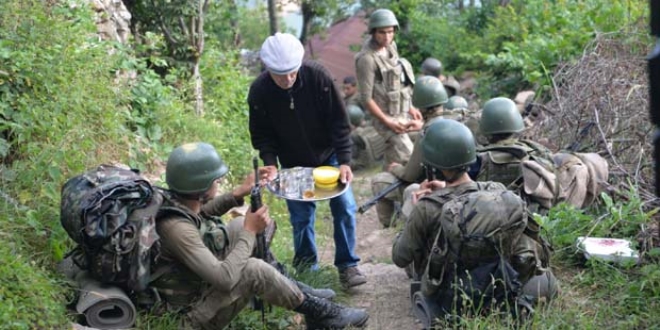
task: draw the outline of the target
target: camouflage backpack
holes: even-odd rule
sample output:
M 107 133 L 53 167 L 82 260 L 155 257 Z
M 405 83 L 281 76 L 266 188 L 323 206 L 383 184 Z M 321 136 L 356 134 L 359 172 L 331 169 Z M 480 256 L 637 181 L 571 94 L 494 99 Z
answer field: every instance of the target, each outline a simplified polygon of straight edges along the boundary
M 69 235 L 78 245 L 71 253 L 74 261 L 81 269 L 85 269 L 95 278 L 104 283 L 114 284 L 131 291 L 139 292 L 146 289 L 150 279 L 151 265 L 158 254 L 159 244 L 155 226 L 156 217 L 163 200 L 163 195 L 136 171 L 102 164 L 93 170 L 69 179 L 62 188 L 61 210 L 60 219 L 62 225 Z
M 371 126 L 367 126 L 365 127 L 360 127 L 351 134 L 354 148 L 352 152 L 353 153 L 354 163 L 358 168 L 366 168 L 374 166 L 383 160 L 386 145 L 384 140 L 378 132 Z
M 441 227 L 434 242 L 422 280 L 422 290 L 425 295 L 437 297 L 444 313 L 460 315 L 469 312 L 477 313 L 489 309 L 493 303 L 503 303 L 515 306 L 522 286 L 518 274 L 512 265 L 514 250 L 527 225 L 526 205 L 520 197 L 498 184 L 487 183 L 478 190 L 472 190 L 458 196 L 450 194 L 433 194 L 424 198 L 443 205 L 438 220 Z

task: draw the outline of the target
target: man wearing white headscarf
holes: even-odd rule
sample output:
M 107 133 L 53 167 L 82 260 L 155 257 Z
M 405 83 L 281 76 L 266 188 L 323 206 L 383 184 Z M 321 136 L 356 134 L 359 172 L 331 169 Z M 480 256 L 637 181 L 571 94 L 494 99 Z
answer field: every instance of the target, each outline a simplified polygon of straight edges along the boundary
M 340 171 L 340 180 L 348 185 L 354 176 L 349 165 L 351 158 L 350 127 L 342 98 L 327 70 L 314 61 L 303 61 L 304 49 L 298 38 L 290 34 L 277 33 L 264 41 L 259 55 L 266 69 L 252 83 L 248 96 L 249 112 L 249 126 L 253 148 L 258 149 L 265 166 L 260 171 L 262 179 L 271 180 L 276 177 L 278 164 L 283 168 L 300 167 L 315 167 L 326 165 L 338 167 Z M 334 264 L 338 268 L 342 284 L 346 287 L 352 287 L 366 283 L 366 278 L 356 266 L 360 260 L 355 252 L 356 236 L 356 214 L 357 206 L 350 186 L 345 193 L 329 200 L 334 226 L 335 256 Z M 293 229 L 295 255 L 293 266 L 319 268 L 314 228 L 316 203 L 286 200 Z

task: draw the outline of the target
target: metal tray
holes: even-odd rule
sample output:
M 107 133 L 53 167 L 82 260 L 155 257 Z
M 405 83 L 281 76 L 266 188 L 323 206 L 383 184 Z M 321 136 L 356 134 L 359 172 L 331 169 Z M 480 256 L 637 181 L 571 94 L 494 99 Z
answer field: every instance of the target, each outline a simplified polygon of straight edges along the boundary
M 349 185 L 339 182 L 335 188 L 329 189 L 318 188 L 314 184 L 312 173 L 314 168 L 308 167 L 296 167 L 292 168 L 284 169 L 279 170 L 277 177 L 266 185 L 267 189 L 276 196 L 287 200 L 298 201 L 319 201 L 333 198 L 342 195 L 348 189 Z M 286 180 L 297 181 L 297 189 L 294 188 L 285 194 L 284 187 Z M 309 196 L 309 191 L 313 191 L 313 196 Z

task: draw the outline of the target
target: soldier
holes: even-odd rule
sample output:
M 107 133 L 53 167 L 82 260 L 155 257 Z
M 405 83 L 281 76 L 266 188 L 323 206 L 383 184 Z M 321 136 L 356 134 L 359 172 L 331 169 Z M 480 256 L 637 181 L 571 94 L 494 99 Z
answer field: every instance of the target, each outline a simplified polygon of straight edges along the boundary
M 413 191 L 419 189 L 417 183 L 424 181 L 424 172 L 421 165 L 422 161 L 420 140 L 418 140 L 415 144 L 410 160 L 405 164 L 393 162 L 389 164 L 388 171 L 379 173 L 372 178 L 372 191 L 375 195 L 398 180 L 404 182 L 398 190 L 393 191 L 378 201 L 376 208 L 379 220 L 386 228 L 396 222 L 396 204 L 402 202 L 402 193 L 405 197 L 404 189 Z M 416 81 L 413 96 L 413 105 L 421 111 L 423 117 L 423 123 L 422 131 L 437 118 L 446 118 L 458 120 L 462 120 L 461 112 L 446 111 L 443 106 L 448 102 L 447 94 L 441 82 L 437 78 L 430 76 L 423 76 Z M 415 125 L 420 125 L 422 121 L 416 121 Z M 406 189 L 409 185 L 412 188 Z
M 533 161 L 540 166 L 535 171 L 547 176 L 553 174 L 555 170 L 551 152 L 543 146 L 531 140 L 520 139 L 518 135 L 525 129 L 522 117 L 515 103 L 510 99 L 502 97 L 497 97 L 486 102 L 483 108 L 480 121 L 480 132 L 488 139 L 488 144 L 479 149 L 480 170 L 477 180 L 484 181 L 494 181 L 502 183 L 510 189 L 519 192 L 528 203 L 531 211 L 545 213 L 556 201 L 558 189 L 553 189 L 549 191 L 537 192 L 532 196 L 524 190 L 523 162 L 529 160 Z M 556 188 L 554 181 L 549 188 Z
M 422 64 L 421 71 L 423 75 L 428 75 L 436 77 L 442 82 L 449 96 L 454 96 L 458 93 L 460 89 L 460 85 L 456 79 L 452 76 L 447 76 L 443 75 L 443 68 L 442 64 L 439 60 L 435 58 L 429 57 L 424 60 Z
M 392 261 L 401 268 L 413 265 L 416 273 L 421 275 L 421 291 L 413 295 L 413 299 L 422 298 L 425 302 L 416 306 L 430 306 L 431 319 L 459 312 L 465 305 L 458 303 L 466 296 L 478 305 L 482 298 L 485 306 L 491 303 L 491 298 L 499 301 L 513 299 L 520 303 L 542 297 L 553 298 L 557 289 L 554 277 L 548 268 L 549 256 L 536 250 L 536 241 L 524 233 L 527 220 L 524 202 L 498 182 L 473 182 L 466 171 L 477 160 L 474 139 L 468 128 L 462 124 L 452 120 L 438 119 L 427 128 L 421 143 L 423 162 L 441 183 L 436 184 L 416 204 L 409 220 L 395 240 L 392 252 Z M 468 282 L 475 285 L 501 281 L 509 291 L 493 291 L 490 297 L 483 296 L 487 291 L 471 291 Z M 523 289 L 524 296 L 520 299 L 512 294 L 522 283 L 531 283 Z M 506 265 L 507 277 L 497 272 Z M 456 289 L 452 285 L 462 285 Z M 517 274 L 508 270 L 514 269 Z M 456 290 L 461 290 L 457 296 Z
M 609 173 L 607 162 L 600 156 L 594 153 L 586 153 L 564 152 L 553 154 L 541 144 L 530 140 L 520 138 L 519 134 L 525 129 L 523 119 L 515 103 L 507 98 L 499 97 L 487 101 L 484 105 L 480 121 L 480 132 L 488 139 L 488 144 L 479 149 L 480 170 L 477 180 L 488 180 L 500 182 L 518 193 L 527 201 L 530 211 L 545 215 L 551 207 L 559 202 L 564 201 L 578 208 L 590 205 L 600 193 L 602 182 L 606 182 Z
M 461 96 L 455 95 L 450 97 L 446 105 L 445 104 L 445 109 L 455 111 L 461 112 L 463 115 L 463 120 L 460 121 L 467 126 L 473 134 L 477 142 L 477 145 L 485 144 L 487 140 L 483 136 L 479 130 L 480 114 L 476 111 L 470 110 L 467 100 Z
M 413 143 L 407 133 L 409 129 L 409 115 L 416 120 L 421 119 L 421 113 L 411 105 L 411 95 L 414 82 L 414 76 L 410 63 L 400 58 L 394 40 L 394 36 L 399 27 L 398 21 L 392 11 L 385 9 L 378 9 L 369 16 L 369 37 L 356 57 L 356 67 L 359 93 L 361 103 L 373 117 L 374 127 L 386 142 L 385 162 L 405 163 L 412 152 Z
M 235 218 L 225 226 L 221 222 L 213 220 L 212 216 L 221 216 L 233 207 L 243 205 L 245 196 L 249 195 L 254 179 L 253 174 L 231 192 L 216 196 L 218 192 L 217 182 L 228 172 L 228 168 L 217 153 L 214 147 L 205 143 L 189 143 L 174 149 L 169 157 L 166 168 L 166 181 L 170 189 L 165 196 L 164 209 L 168 211 L 157 220 L 157 229 L 161 244 L 161 254 L 155 269 L 165 272 L 151 283 L 168 307 L 178 311 L 184 310 L 191 323 L 196 327 L 207 329 L 217 329 L 225 327 L 247 304 L 253 296 L 259 296 L 268 303 L 286 308 L 304 314 L 309 328 L 339 328 L 364 325 L 369 317 L 365 311 L 342 306 L 312 295 L 314 290 L 302 290 L 298 285 L 281 274 L 272 266 L 262 260 L 251 257 L 255 244 L 255 235 L 263 231 L 270 222 L 267 205 L 254 212 L 249 211 L 244 218 Z
M 346 76 L 343 81 L 342 89 L 343 93 L 344 101 L 345 105 L 347 106 L 352 104 L 360 106 L 358 98 L 357 87 L 357 79 L 353 76 Z
M 457 110 L 468 111 L 469 109 L 467 100 L 461 96 L 455 95 L 450 97 L 446 105 L 445 106 L 446 109 L 451 110 Z

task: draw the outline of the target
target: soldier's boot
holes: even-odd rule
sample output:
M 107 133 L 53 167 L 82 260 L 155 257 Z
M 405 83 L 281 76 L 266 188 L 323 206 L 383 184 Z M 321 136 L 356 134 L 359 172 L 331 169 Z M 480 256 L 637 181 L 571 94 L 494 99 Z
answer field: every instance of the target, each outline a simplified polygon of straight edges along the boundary
M 368 320 L 369 316 L 366 310 L 347 307 L 324 299 L 305 294 L 305 298 L 301 305 L 296 308 L 295 311 L 304 315 L 306 321 L 307 329 L 342 329 L 348 327 L 361 327 L 365 326 Z
M 294 281 L 294 282 L 303 293 L 319 298 L 330 300 L 332 300 L 336 295 L 335 291 L 331 289 L 325 288 L 314 288 L 302 282 Z

